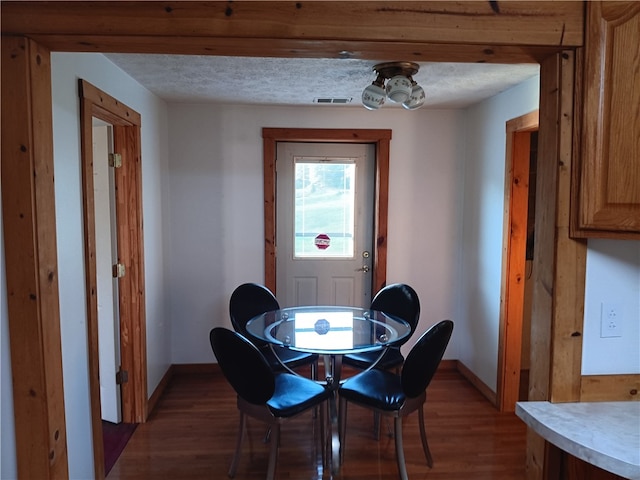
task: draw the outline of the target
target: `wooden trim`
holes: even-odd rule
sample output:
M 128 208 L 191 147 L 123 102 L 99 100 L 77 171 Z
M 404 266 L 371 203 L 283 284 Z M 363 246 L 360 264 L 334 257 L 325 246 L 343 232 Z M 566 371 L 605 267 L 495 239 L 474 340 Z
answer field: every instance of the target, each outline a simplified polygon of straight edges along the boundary
M 4 233 L 6 284 L 13 384 L 13 404 L 15 424 L 17 469 L 20 478 L 55 479 L 68 477 L 67 451 L 61 345 L 55 210 L 50 51 L 28 39 L 17 37 L 2 37 L 2 109 L 1 150 L 2 214 Z
M 457 371 L 459 362 L 458 360 L 442 359 L 438 367 L 438 371 Z
M 535 257 L 532 275 L 534 284 L 533 289 L 531 337 L 531 359 L 529 389 L 529 401 L 548 400 L 550 396 L 550 378 L 552 341 L 553 291 L 555 268 L 555 212 L 557 200 L 557 125 L 559 109 L 559 77 L 561 69 L 559 55 L 554 55 L 541 64 L 540 122 L 538 141 L 539 162 L 537 166 L 535 237 L 534 243 Z M 526 462 L 527 480 L 535 480 L 542 479 L 549 462 L 546 458 L 546 442 L 530 428 L 527 431 L 527 445 Z
M 561 258 L 562 262 L 553 262 L 555 266 L 553 319 L 550 391 L 550 401 L 555 402 L 579 401 L 582 357 L 582 344 L 587 245 L 586 240 L 575 240 L 570 238 L 569 233 L 571 210 L 571 180 L 573 156 L 573 125 L 575 58 L 574 52 L 564 52 L 560 57 L 560 88 L 557 135 L 557 165 L 556 238 L 555 242 L 556 258 Z
M 203 363 L 201 364 L 173 364 L 172 367 L 174 375 L 184 375 L 199 374 L 222 373 L 218 363 Z
M 388 210 L 389 188 L 388 182 L 389 176 L 390 150 L 391 130 L 384 132 L 380 132 L 380 136 L 376 142 L 376 168 L 375 179 L 374 236 L 375 240 L 373 256 L 372 289 L 372 297 L 386 285 L 387 273 L 387 261 L 388 215 Z M 388 133 L 388 137 L 383 136 Z
M 342 50 L 354 52 L 354 57 L 360 58 L 361 46 L 367 47 L 373 59 L 397 57 L 380 50 L 386 44 L 400 43 L 410 55 L 406 59 L 419 60 L 425 56 L 423 50 L 425 44 L 435 51 L 435 45 L 454 44 L 459 48 L 468 47 L 472 55 L 462 61 L 478 61 L 478 45 L 487 45 L 483 59 L 494 57 L 493 45 L 518 46 L 523 53 L 533 46 L 532 55 L 536 55 L 536 47 L 568 48 L 583 45 L 584 9 L 582 2 L 561 1 L 549 2 L 514 1 L 506 2 L 364 2 L 356 1 L 334 2 L 263 2 L 259 1 L 227 2 L 176 2 L 172 4 L 151 1 L 114 5 L 110 2 L 30 2 L 28 6 L 17 2 L 3 2 L 2 31 L 6 34 L 25 34 L 63 51 L 139 52 L 141 46 L 146 43 L 148 50 L 181 53 L 216 54 L 241 54 L 232 50 L 233 42 L 243 42 L 244 55 L 265 56 L 259 53 L 275 40 L 281 41 L 272 55 L 305 56 L 307 50 L 325 58 L 336 58 Z M 184 50 L 178 51 L 173 36 L 182 39 Z
M 572 184 L 571 201 L 574 206 L 580 205 L 581 174 L 582 158 L 582 136 L 583 114 L 584 108 L 583 104 L 584 88 L 584 48 L 578 48 L 575 52 L 575 66 L 574 93 L 576 100 L 574 108 L 574 130 L 573 135 L 574 143 L 573 148 L 574 152 L 572 166 L 572 175 L 571 180 Z M 578 238 L 583 237 L 583 231 L 580 225 L 578 217 L 578 209 L 574 207 L 570 220 L 570 234 L 572 238 Z
M 522 340 L 522 323 L 524 312 L 524 299 L 526 275 L 526 251 L 529 190 L 529 175 L 531 131 L 538 129 L 539 112 L 535 111 L 508 121 L 506 125 L 506 161 L 503 246 L 500 319 L 499 330 L 497 397 L 499 411 L 515 412 L 515 404 L 518 400 L 520 379 Z
M 174 370 L 174 365 L 170 365 L 158 384 L 154 390 L 148 401 L 147 406 L 147 410 L 149 415 L 151 415 L 155 409 L 155 407 L 169 385 L 175 373 Z
M 265 263 L 265 284 L 271 291 L 275 293 L 276 283 L 276 206 L 276 146 L 277 140 L 274 138 L 267 138 L 263 128 L 263 158 L 264 206 L 264 227 L 265 243 L 264 247 Z
M 325 142 L 330 141 L 336 143 L 373 143 L 384 140 L 390 141 L 392 137 L 392 131 L 388 129 L 320 129 L 298 128 L 268 128 L 264 127 L 262 131 L 263 138 L 279 141 L 312 142 Z
M 276 238 L 276 149 L 278 141 L 352 143 L 373 143 L 376 147 L 376 159 L 375 220 L 374 231 L 375 241 L 373 254 L 374 260 L 372 282 L 372 291 L 376 292 L 386 284 L 387 236 L 389 155 L 392 131 L 384 129 L 307 129 L 285 128 L 263 128 L 264 196 L 265 252 L 265 284 L 272 292 L 277 292 L 276 277 L 276 261 L 277 257 Z
M 114 149 L 122 155 L 123 166 L 115 171 L 117 229 L 119 262 L 125 265 L 126 273 L 119 283 L 120 344 L 122 369 L 129 372 L 129 382 L 121 385 L 123 422 L 138 423 L 146 421 L 148 409 L 147 389 L 146 328 L 144 290 L 144 267 L 143 258 L 140 147 L 140 115 L 122 103 L 83 80 L 79 80 L 81 128 L 81 143 L 86 286 L 89 378 L 95 474 L 96 478 L 104 478 L 104 467 L 99 378 L 99 352 L 95 231 L 95 218 L 93 173 L 93 117 L 112 123 L 114 130 Z
M 537 131 L 539 124 L 539 110 L 535 110 L 526 114 L 512 119 L 506 122 L 506 130 L 507 134 L 511 133 L 522 132 L 528 132 Z M 507 151 L 507 156 L 509 156 L 509 151 Z
M 456 367 L 459 373 L 469 381 L 483 396 L 487 398 L 489 402 L 493 405 L 497 405 L 497 400 L 496 393 L 487 385 L 473 372 L 463 363 L 459 361 L 457 361 Z
M 144 254 L 142 204 L 142 180 L 140 130 L 140 125 L 128 126 L 114 125 L 114 149 L 122 155 L 123 166 L 115 170 L 118 262 L 125 265 L 127 274 L 119 280 L 120 343 L 122 369 L 129 371 L 129 382 L 121 384 L 123 421 L 140 423 L 146 421 L 147 411 L 146 312 L 144 270 Z
M 433 43 L 419 42 L 413 43 L 394 41 L 393 45 L 370 41 L 335 40 L 325 39 L 320 42 L 316 40 L 269 38 L 262 39 L 246 38 L 174 37 L 167 36 L 155 37 L 127 36 L 109 37 L 86 34 L 81 37 L 71 37 L 63 35 L 40 35 L 36 34 L 29 37 L 42 44 L 46 45 L 53 51 L 67 51 L 97 53 L 113 53 L 157 54 L 160 48 L 163 54 L 252 57 L 299 58 L 336 58 L 336 52 L 353 52 L 353 58 L 375 61 L 385 58 L 408 58 L 421 62 L 495 63 L 504 64 L 539 63 L 545 58 L 557 52 L 559 47 L 541 46 L 519 46 L 488 44 L 473 44 Z M 267 46 L 268 53 L 264 54 Z
M 98 116 L 105 121 L 115 125 L 122 125 L 126 126 L 141 125 L 141 115 L 120 101 L 102 91 L 85 80 L 80 80 L 79 85 L 81 97 L 92 104 L 92 108 L 93 116 Z
M 580 402 L 586 402 L 615 401 L 640 401 L 640 374 L 620 374 L 616 375 L 588 375 L 582 376 Z
M 560 60 L 557 54 L 541 64 L 541 83 L 545 88 L 541 90 L 540 100 L 539 155 L 539 162 L 537 172 L 535 236 L 534 249 L 536 253 L 532 276 L 534 283 L 533 293 L 531 341 L 532 349 L 530 376 L 529 400 L 549 400 L 549 386 L 554 276 L 555 270 L 555 213 L 557 198 L 557 127 L 554 123 L 559 111 L 559 89 L 558 78 L 560 74 Z
M 160 381 L 149 399 L 147 409 L 150 416 L 155 409 L 160 399 L 175 376 L 185 375 L 216 374 L 222 374 L 221 369 L 217 363 L 205 363 L 201 364 L 171 364 Z
M 99 479 L 105 477 L 104 464 L 104 449 L 102 431 L 99 374 L 99 345 L 96 250 L 95 218 L 93 157 L 93 105 L 91 101 L 85 101 L 81 98 L 80 104 L 81 152 L 83 200 L 84 243 L 85 259 L 85 290 L 87 314 L 88 359 L 90 401 L 93 445 L 94 453 L 94 467 L 95 477 Z M 82 82 L 79 82 L 80 97 L 84 91 Z
M 535 255 L 533 271 L 533 295 L 531 345 L 532 351 L 529 390 L 529 400 L 547 400 L 555 402 L 579 401 L 581 372 L 584 283 L 586 271 L 586 242 L 569 239 L 569 220 L 571 164 L 573 159 L 573 140 L 574 77 L 575 65 L 573 52 L 567 51 L 549 58 L 541 64 L 540 118 L 536 190 Z M 545 441 L 529 429 L 527 440 L 527 479 L 545 479 Z

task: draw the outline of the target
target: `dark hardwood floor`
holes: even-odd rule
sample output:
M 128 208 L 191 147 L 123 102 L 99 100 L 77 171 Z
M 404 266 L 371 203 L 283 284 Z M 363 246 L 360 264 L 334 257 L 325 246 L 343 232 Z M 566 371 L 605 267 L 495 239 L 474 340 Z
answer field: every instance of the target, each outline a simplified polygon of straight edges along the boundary
M 129 443 L 108 476 L 108 480 L 125 479 L 224 479 L 234 452 L 238 417 L 234 393 L 220 373 L 210 374 L 184 374 L 174 377 L 147 423 L 139 425 Z M 514 414 L 501 414 L 468 382 L 455 370 L 440 370 L 429 387 L 425 413 L 427 434 L 434 460 L 433 470 L 427 467 L 422 451 L 416 413 L 407 418 L 403 426 L 407 469 L 410 479 L 447 480 L 519 480 L 525 478 L 525 459 L 526 427 Z M 381 439 L 377 442 L 372 435 L 372 416 L 369 411 L 350 405 L 344 465 L 334 478 L 349 480 L 398 479 L 393 438 L 387 435 L 388 423 L 383 419 Z M 276 478 L 301 480 L 331 478 L 328 469 L 323 468 L 317 440 L 319 432 L 310 413 L 291 420 L 283 426 L 276 474 Z M 269 446 L 263 443 L 265 429 L 263 424 L 250 419 L 236 479 L 265 479 Z

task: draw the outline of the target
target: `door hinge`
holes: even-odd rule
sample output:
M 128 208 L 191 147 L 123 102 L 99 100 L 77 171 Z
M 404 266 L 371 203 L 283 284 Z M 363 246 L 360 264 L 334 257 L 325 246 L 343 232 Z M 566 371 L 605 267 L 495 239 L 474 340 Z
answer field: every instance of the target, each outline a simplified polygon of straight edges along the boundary
M 113 278 L 121 278 L 125 276 L 125 265 L 120 263 L 119 263 L 112 266 L 112 274 Z
M 111 153 L 108 155 L 109 159 L 109 166 L 111 167 L 118 168 L 122 167 L 122 158 L 121 154 L 115 153 Z
M 128 371 L 124 370 L 121 370 L 116 373 L 116 384 L 120 385 L 128 382 Z

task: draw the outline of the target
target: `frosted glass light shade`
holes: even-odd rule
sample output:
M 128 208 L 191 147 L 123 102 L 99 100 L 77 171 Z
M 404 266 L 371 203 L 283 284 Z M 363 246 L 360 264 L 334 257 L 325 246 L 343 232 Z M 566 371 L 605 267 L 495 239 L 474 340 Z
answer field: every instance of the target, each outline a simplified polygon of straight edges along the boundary
M 366 87 L 363 92 L 362 97 L 362 102 L 364 107 L 370 110 L 376 110 L 382 106 L 385 102 L 386 98 L 386 94 L 384 89 L 374 83 Z
M 410 96 L 402 105 L 405 109 L 412 110 L 420 108 L 424 104 L 426 97 L 425 93 L 423 88 L 414 82 Z
M 410 97 L 412 90 L 412 83 L 410 79 L 402 75 L 396 75 L 389 80 L 386 87 L 387 95 L 392 102 L 400 103 L 404 102 Z

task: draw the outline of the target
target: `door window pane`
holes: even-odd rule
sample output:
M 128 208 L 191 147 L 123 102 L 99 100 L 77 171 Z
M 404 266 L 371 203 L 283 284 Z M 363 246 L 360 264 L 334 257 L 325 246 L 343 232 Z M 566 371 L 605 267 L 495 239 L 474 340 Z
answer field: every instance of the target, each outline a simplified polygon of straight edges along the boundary
M 354 256 L 354 217 L 355 195 L 355 162 L 350 159 L 313 159 L 305 158 L 295 158 L 294 258 L 309 257 L 329 258 L 336 257 L 342 258 Z

